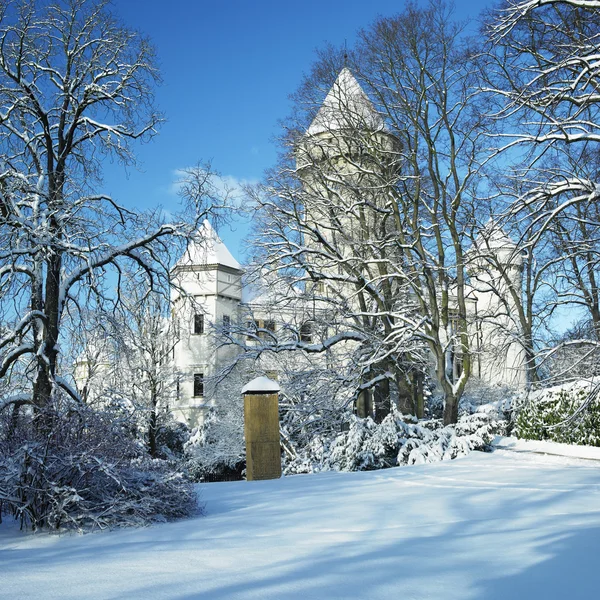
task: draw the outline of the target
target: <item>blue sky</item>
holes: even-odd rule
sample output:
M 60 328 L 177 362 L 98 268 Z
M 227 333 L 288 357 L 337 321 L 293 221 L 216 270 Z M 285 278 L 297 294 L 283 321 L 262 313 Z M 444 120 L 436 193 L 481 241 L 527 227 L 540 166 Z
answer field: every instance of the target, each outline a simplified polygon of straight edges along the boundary
M 280 0 L 113 0 L 113 11 L 130 27 L 150 37 L 156 47 L 163 83 L 157 90 L 157 101 L 167 120 L 154 140 L 138 147 L 139 168 L 126 171 L 119 165 L 105 164 L 105 191 L 121 202 L 141 208 L 160 205 L 166 208 L 173 207 L 177 199 L 172 190 L 177 170 L 210 159 L 214 168 L 233 180 L 259 180 L 263 172 L 276 161 L 276 148 L 273 138 L 279 133 L 278 122 L 289 113 L 289 95 L 295 91 L 315 59 L 315 50 L 328 42 L 335 45 L 352 44 L 358 29 L 367 26 L 378 16 L 388 16 L 399 12 L 406 3 L 402 0 L 306 0 L 294 3 Z M 490 1 L 457 0 L 455 4 L 458 18 L 475 18 Z M 240 242 L 245 233 L 244 226 L 238 226 L 234 232 L 224 228 L 219 232 L 236 257 L 243 258 Z

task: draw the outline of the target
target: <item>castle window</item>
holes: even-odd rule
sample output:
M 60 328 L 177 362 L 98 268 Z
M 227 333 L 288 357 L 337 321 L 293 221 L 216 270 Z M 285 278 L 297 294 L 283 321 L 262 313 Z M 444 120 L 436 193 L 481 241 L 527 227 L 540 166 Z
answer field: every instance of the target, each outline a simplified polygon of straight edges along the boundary
M 308 343 L 312 343 L 312 328 L 310 322 L 306 322 L 301 325 L 300 332 L 300 341 Z
M 228 333 L 230 332 L 231 324 L 231 319 L 229 315 L 223 315 L 223 329 L 224 333 Z
M 269 339 L 270 337 L 269 333 L 275 333 L 276 329 L 276 325 L 275 321 L 271 320 L 266 320 L 258 319 L 254 321 L 248 321 L 247 326 L 249 334 L 248 337 L 249 340 L 254 340 L 256 335 L 261 339 Z
M 202 314 L 195 314 L 194 317 L 194 322 L 193 333 L 198 335 L 199 334 L 203 334 L 204 332 L 204 315 Z
M 198 373 L 194 375 L 194 386 L 193 393 L 194 397 L 204 397 L 204 373 Z
M 255 338 L 255 332 L 258 327 L 259 327 L 258 322 L 257 322 L 253 320 L 249 320 L 246 322 L 247 340 L 251 341 L 256 339 Z

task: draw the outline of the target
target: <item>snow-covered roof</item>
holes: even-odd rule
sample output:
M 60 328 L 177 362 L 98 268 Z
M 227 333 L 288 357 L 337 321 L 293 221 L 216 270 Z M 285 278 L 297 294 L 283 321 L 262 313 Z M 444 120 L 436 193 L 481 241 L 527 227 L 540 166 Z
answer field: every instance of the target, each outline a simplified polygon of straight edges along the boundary
M 211 225 L 208 220 L 205 220 L 188 244 L 187 248 L 181 259 L 177 262 L 177 266 L 204 265 L 220 265 L 239 270 L 241 269 L 239 262 L 235 259 Z
M 475 241 L 475 246 L 480 250 L 485 248 L 494 249 L 504 249 L 512 251 L 516 248 L 515 242 L 505 233 L 501 227 L 490 219 L 478 237 Z
M 255 306 L 263 306 L 267 307 L 274 306 L 278 304 L 287 303 L 302 296 L 302 290 L 279 276 L 268 273 L 267 269 L 263 269 L 260 276 L 251 282 L 246 282 L 243 291 L 243 302 Z
M 272 306 L 279 302 L 285 301 L 289 302 L 301 296 L 301 291 L 297 288 L 293 286 L 275 284 L 273 287 L 250 287 L 246 292 L 244 302 L 257 306 Z
M 335 130 L 359 128 L 361 129 L 380 130 L 384 129 L 384 123 L 383 119 L 365 93 L 358 82 L 348 68 L 344 67 L 331 88 L 316 116 L 306 132 L 308 136 Z

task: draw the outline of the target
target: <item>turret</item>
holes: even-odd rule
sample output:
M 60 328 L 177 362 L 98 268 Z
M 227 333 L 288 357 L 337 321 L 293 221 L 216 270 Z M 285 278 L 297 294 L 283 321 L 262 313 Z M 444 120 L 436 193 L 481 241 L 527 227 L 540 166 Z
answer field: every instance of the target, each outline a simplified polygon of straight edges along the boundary
M 395 185 L 398 173 L 400 150 L 399 140 L 387 130 L 384 120 L 348 68 L 343 68 L 329 91 L 311 124 L 295 148 L 296 164 L 306 198 L 304 203 L 307 220 L 320 228 L 322 236 L 329 239 L 338 238 L 335 242 L 341 252 L 348 251 L 348 258 L 353 254 L 351 248 L 358 240 L 365 242 L 365 236 L 375 231 L 379 215 L 372 207 L 381 206 L 388 201 L 389 195 L 382 191 Z
M 184 254 L 172 270 L 172 315 L 175 325 L 176 336 L 173 353 L 174 367 L 180 375 L 176 404 L 173 408 L 175 417 L 193 426 L 202 422 L 206 411 L 214 403 L 207 384 L 212 376 L 231 361 L 236 351 L 232 346 L 219 348 L 215 335 L 216 331 L 226 331 L 238 320 L 242 293 L 242 269 L 208 221 L 204 222 L 190 242 Z
M 315 284 L 316 308 L 328 308 L 319 304 L 319 297 L 337 298 L 352 306 L 357 314 L 371 301 L 369 294 L 358 290 L 356 270 L 362 271 L 363 278 L 376 282 L 383 272 L 369 262 L 374 248 L 383 246 L 382 231 L 382 214 L 389 206 L 390 192 L 397 185 L 400 162 L 400 141 L 386 128 L 384 120 L 348 68 L 344 68 L 337 77 L 312 122 L 295 148 L 297 172 L 302 182 L 302 201 L 308 232 L 304 242 L 307 247 L 315 246 L 315 254 L 307 253 L 312 277 L 318 280 Z M 383 415 L 390 396 L 387 382 L 382 382 L 375 392 L 375 403 Z M 370 402 L 365 391 L 357 409 L 364 417 L 369 411 Z M 321 255 L 323 239 L 335 249 L 333 261 L 326 253 Z M 386 300 L 390 306 L 396 299 L 388 292 Z
M 400 145 L 398 139 L 387 130 L 383 119 L 348 68 L 344 67 L 333 84 L 318 112 L 296 149 L 296 163 L 299 171 L 321 166 L 328 161 L 331 169 L 349 174 L 357 169 L 350 164 L 362 161 L 376 161 L 381 165 L 396 164 Z M 300 174 L 305 177 L 305 173 Z
M 477 290 L 478 296 L 488 293 L 498 295 L 509 293 L 510 288 L 519 293 L 522 288 L 523 254 L 511 238 L 496 224 L 490 220 L 476 240 L 473 246 L 468 253 L 469 269 L 472 286 Z
M 241 301 L 241 276 L 243 272 L 238 262 L 232 255 L 210 224 L 206 219 L 190 241 L 185 252 L 172 271 L 172 301 L 176 302 L 180 297 L 182 292 L 191 296 L 219 296 Z
M 527 379 L 525 354 L 521 343 L 522 329 L 518 311 L 518 305 L 522 292 L 523 255 L 518 246 L 502 230 L 498 225 L 490 221 L 486 226 L 468 253 L 470 281 L 477 297 L 476 310 L 476 322 L 480 337 L 479 350 L 480 375 L 486 382 L 521 388 L 525 386 Z

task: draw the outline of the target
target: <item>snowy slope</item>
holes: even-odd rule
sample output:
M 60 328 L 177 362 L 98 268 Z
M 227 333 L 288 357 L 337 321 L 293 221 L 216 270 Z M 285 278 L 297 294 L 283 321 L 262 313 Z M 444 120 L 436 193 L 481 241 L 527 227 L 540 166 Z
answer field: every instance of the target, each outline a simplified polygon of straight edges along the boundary
M 537 453 L 574 458 L 600 461 L 600 447 L 561 443 L 549 441 L 542 441 L 522 439 L 511 437 L 496 436 L 492 444 L 494 448 L 516 452 Z M 597 464 L 600 468 L 600 463 Z
M 600 467 L 594 462 L 497 451 L 493 454 L 474 453 L 461 460 L 372 472 L 335 473 L 290 477 L 275 481 L 210 484 L 201 487 L 206 517 L 151 528 L 80 536 L 21 535 L 13 528 L 0 525 L 0 597 L 10 599 L 44 598 L 245 599 L 441 599 L 596 598 L 600 578 L 596 564 L 600 549 Z

